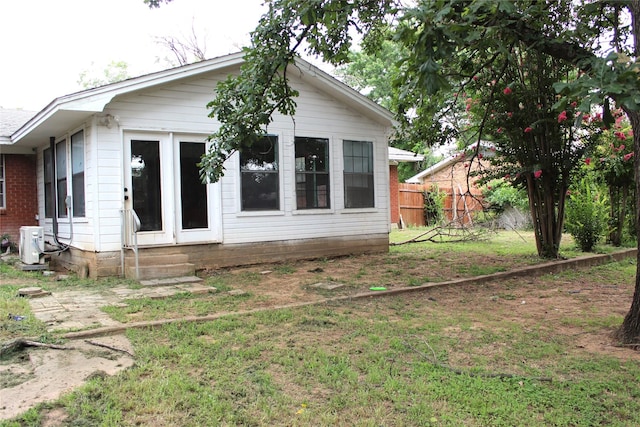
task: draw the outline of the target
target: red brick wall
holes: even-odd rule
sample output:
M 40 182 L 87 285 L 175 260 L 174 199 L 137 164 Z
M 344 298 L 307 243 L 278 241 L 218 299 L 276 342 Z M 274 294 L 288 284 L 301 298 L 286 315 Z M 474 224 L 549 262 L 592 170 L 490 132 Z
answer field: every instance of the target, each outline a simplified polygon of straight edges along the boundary
M 469 171 L 469 161 L 462 160 L 447 167 L 427 178 L 424 181 L 425 186 L 437 184 L 439 188 L 455 188 L 458 192 L 458 186 L 461 187 L 463 192 L 467 192 L 467 175 Z M 480 170 L 480 166 L 485 169 L 490 165 L 482 159 L 482 166 L 479 165 L 478 160 L 475 160 L 471 166 L 473 172 Z M 478 179 L 477 177 L 471 177 L 469 183 L 472 187 Z
M 390 165 L 389 168 L 390 194 L 390 203 L 391 223 L 398 223 L 399 221 L 400 208 L 399 205 L 399 193 L 398 170 L 397 165 Z
M 38 212 L 37 203 L 36 155 L 8 154 L 4 154 L 5 166 L 6 200 L 6 204 L 5 208 L 0 208 L 0 235 L 7 234 L 11 235 L 11 241 L 18 244 L 19 240 L 19 230 L 21 226 L 29 226 L 38 225 L 35 216 Z

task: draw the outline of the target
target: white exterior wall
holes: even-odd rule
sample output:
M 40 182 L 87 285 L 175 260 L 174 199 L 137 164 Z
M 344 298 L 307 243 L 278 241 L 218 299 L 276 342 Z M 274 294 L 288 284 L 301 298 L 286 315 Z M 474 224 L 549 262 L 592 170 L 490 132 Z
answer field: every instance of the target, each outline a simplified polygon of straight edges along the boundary
M 85 186 L 85 217 L 74 217 L 58 218 L 57 223 L 58 232 L 57 237 L 59 242 L 64 245 L 69 244 L 74 247 L 88 251 L 95 251 L 97 247 L 96 243 L 95 226 L 97 218 L 94 213 L 97 200 L 96 187 L 98 176 L 98 171 L 96 159 L 96 146 L 95 142 L 97 129 L 94 120 L 90 120 L 72 129 L 62 135 L 56 135 L 56 143 L 64 139 L 69 142 L 72 135 L 81 130 L 84 130 L 84 160 L 85 168 L 84 172 Z M 37 178 L 39 217 L 39 224 L 45 228 L 45 241 L 55 247 L 53 218 L 45 218 L 44 173 L 44 159 L 43 154 L 44 150 L 50 148 L 50 144 L 46 141 L 37 151 Z M 67 163 L 70 163 L 69 145 L 67 145 Z M 68 174 L 67 181 L 69 187 L 72 177 Z
M 221 197 L 221 211 L 214 216 L 221 228 L 221 243 L 242 243 L 328 237 L 381 234 L 389 232 L 389 200 L 387 139 L 388 129 L 323 93 L 298 78 L 291 83 L 299 92 L 295 122 L 290 117 L 276 116 L 268 132 L 278 136 L 280 163 L 280 212 L 240 212 L 239 156 L 235 155 L 227 161 L 225 175 L 219 184 L 213 184 L 221 191 L 209 193 Z M 211 74 L 117 97 L 108 104 L 103 113 L 97 114 L 85 124 L 85 190 L 87 218 L 82 221 L 74 221 L 74 246 L 91 251 L 119 251 L 121 246 L 120 210 L 124 207 L 124 140 L 127 133 L 163 135 L 185 134 L 200 138 L 216 131 L 217 123 L 208 116 L 207 104 L 212 98 L 216 82 L 228 74 L 226 69 L 222 75 Z M 330 142 L 330 209 L 295 210 L 295 175 L 294 136 L 328 138 Z M 345 139 L 374 142 L 374 163 L 375 207 L 366 209 L 344 209 L 342 142 Z M 42 150 L 39 150 L 38 187 L 43 188 Z M 39 193 L 41 210 L 40 217 L 44 219 L 44 196 Z M 163 196 L 163 203 L 177 203 L 172 198 Z M 107 114 L 113 118 L 107 127 L 104 119 Z M 60 223 L 60 235 L 69 231 Z M 52 226 L 47 219 L 47 229 Z

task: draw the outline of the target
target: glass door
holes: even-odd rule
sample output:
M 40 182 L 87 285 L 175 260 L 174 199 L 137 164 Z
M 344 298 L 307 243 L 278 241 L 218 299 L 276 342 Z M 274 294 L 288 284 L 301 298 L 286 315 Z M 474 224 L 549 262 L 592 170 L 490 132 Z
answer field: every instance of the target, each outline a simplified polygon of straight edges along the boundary
M 177 136 L 175 140 L 176 190 L 176 199 L 179 205 L 176 211 L 177 216 L 176 220 L 177 238 L 178 243 L 194 242 L 217 241 L 212 212 L 216 210 L 212 203 L 212 189 L 217 188 L 217 184 L 206 184 L 202 183 L 198 164 L 206 150 L 206 145 L 204 141 L 199 141 L 192 137 L 183 137 Z
M 167 194 L 166 189 L 170 188 L 165 171 L 168 167 L 163 163 L 172 157 L 167 152 L 168 146 L 166 137 L 149 134 L 129 134 L 125 140 L 125 209 L 133 209 L 140 220 L 140 229 L 138 233 L 138 244 L 147 245 L 171 243 L 173 239 L 173 231 L 172 220 L 167 206 L 171 204 L 173 199 L 172 194 Z

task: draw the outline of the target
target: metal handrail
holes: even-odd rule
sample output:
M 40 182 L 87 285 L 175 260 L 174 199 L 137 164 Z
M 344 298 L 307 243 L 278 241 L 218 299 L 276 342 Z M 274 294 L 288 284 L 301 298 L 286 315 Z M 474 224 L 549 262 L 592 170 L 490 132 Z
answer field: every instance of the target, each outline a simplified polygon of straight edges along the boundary
M 134 209 L 121 209 L 121 216 L 122 225 L 121 230 L 121 240 L 122 244 L 121 255 L 121 260 L 122 276 L 126 276 L 125 271 L 124 250 L 128 249 L 133 250 L 135 261 L 136 281 L 139 277 L 139 262 L 138 247 L 137 234 L 140 229 L 141 225 L 139 218 Z

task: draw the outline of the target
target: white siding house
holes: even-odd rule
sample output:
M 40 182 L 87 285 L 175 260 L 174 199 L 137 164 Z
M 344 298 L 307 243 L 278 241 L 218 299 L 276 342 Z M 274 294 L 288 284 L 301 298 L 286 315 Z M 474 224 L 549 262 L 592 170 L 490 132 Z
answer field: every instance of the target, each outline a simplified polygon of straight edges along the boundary
M 200 184 L 196 163 L 208 147 L 206 139 L 219 125 L 208 116 L 207 103 L 213 98 L 216 82 L 239 70 L 243 55 L 235 54 L 172 69 L 57 98 L 11 136 L 13 144 L 34 149 L 37 154 L 39 220 L 51 249 L 65 249 L 51 259 L 71 269 L 87 271 L 91 277 L 131 273 L 133 234 L 125 224 L 131 211 L 135 211 L 141 222 L 136 236 L 140 265 L 147 269 L 145 276 L 171 275 L 171 271 L 159 268 L 173 262 L 196 269 L 299 258 L 308 258 L 387 250 L 389 226 L 389 178 L 387 140 L 394 122 L 390 113 L 302 59 L 288 71 L 292 86 L 299 91 L 295 118 L 276 115 L 266 137 L 248 153 L 234 154 L 225 164 L 225 175 L 218 183 Z

